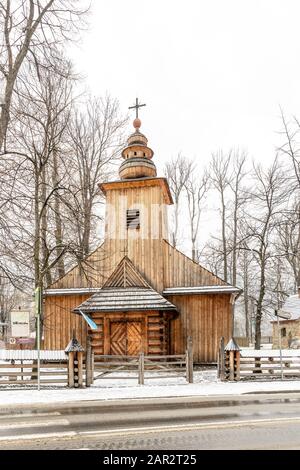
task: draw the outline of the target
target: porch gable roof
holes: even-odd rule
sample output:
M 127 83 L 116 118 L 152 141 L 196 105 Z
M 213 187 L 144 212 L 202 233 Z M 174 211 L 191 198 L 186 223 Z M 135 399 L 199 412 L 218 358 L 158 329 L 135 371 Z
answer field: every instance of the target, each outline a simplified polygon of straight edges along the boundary
M 152 288 L 138 287 L 107 287 L 100 290 L 73 310 L 76 313 L 85 312 L 83 313 L 102 312 L 141 311 L 149 310 L 172 311 L 177 310 L 175 306 Z

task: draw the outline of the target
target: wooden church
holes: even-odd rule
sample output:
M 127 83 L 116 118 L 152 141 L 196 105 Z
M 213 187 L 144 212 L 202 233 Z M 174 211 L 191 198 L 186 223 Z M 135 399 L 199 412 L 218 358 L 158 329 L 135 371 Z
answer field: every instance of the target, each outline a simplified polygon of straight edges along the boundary
M 167 207 L 173 203 L 167 179 L 157 176 L 156 167 L 152 160 L 153 153 L 144 134 L 140 132 L 141 122 L 137 115 L 133 123 L 134 131 L 128 139 L 128 145 L 122 152 L 123 161 L 119 169 L 119 180 L 99 184 L 106 199 L 105 236 L 104 243 L 88 256 L 80 266 L 76 266 L 44 291 L 44 349 L 65 349 L 74 330 L 79 341 L 85 346 L 87 334 L 92 337 L 92 346 L 96 354 L 137 355 L 141 350 L 148 354 L 181 354 L 185 352 L 188 336 L 193 337 L 194 363 L 216 362 L 219 342 L 222 335 L 228 341 L 232 334 L 233 306 L 240 289 L 230 285 L 174 248 L 168 241 Z M 97 325 L 97 329 L 90 329 L 86 318 L 91 318 Z M 137 101 L 136 112 L 140 106 Z

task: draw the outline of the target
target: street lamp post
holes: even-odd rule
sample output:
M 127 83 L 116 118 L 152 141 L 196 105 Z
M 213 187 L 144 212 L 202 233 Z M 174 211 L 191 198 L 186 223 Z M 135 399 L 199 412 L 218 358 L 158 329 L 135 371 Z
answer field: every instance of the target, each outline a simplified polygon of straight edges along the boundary
M 283 372 L 282 355 L 282 351 L 281 334 L 280 328 L 279 317 L 278 310 L 275 310 L 275 315 L 277 318 L 277 326 L 278 336 L 278 340 L 280 355 L 280 360 L 281 376 L 281 380 L 283 380 Z

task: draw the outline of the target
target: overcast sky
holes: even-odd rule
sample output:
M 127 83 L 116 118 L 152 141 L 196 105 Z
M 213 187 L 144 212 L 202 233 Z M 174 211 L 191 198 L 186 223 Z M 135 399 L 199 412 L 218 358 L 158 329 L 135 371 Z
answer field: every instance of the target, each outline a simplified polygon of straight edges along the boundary
M 125 113 L 137 96 L 148 105 L 141 112 L 143 128 L 155 153 L 155 162 L 166 160 L 180 151 L 202 163 L 217 149 L 238 146 L 248 149 L 250 155 L 263 161 L 272 160 L 276 147 L 280 142 L 278 132 L 281 128 L 279 116 L 279 105 L 289 114 L 300 114 L 300 0 L 287 0 L 93 0 L 89 31 L 84 34 L 82 43 L 73 53 L 77 68 L 85 74 L 87 84 L 95 95 L 107 92 L 119 99 L 121 107 Z
M 126 112 L 137 96 L 148 105 L 141 110 L 142 130 L 147 136 L 154 151 L 155 162 L 160 169 L 162 163 L 180 151 L 185 155 L 196 160 L 202 167 L 216 149 L 235 147 L 247 149 L 251 157 L 266 163 L 271 161 L 278 145 L 282 142 L 279 106 L 288 114 L 300 115 L 300 0 L 290 0 L 92 0 L 92 11 L 90 19 L 90 30 L 85 33 L 81 45 L 74 50 L 72 54 L 78 70 L 84 73 L 87 84 L 95 95 L 108 93 L 119 99 L 122 111 Z

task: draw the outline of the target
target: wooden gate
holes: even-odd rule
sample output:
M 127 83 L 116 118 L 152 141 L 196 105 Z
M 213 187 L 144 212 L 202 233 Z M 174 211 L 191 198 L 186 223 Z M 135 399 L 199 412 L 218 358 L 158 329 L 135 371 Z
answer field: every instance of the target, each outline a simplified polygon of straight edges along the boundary
M 134 356 L 139 354 L 141 350 L 142 346 L 142 329 L 140 321 L 111 321 L 110 326 L 110 353 L 113 355 L 130 356 Z

